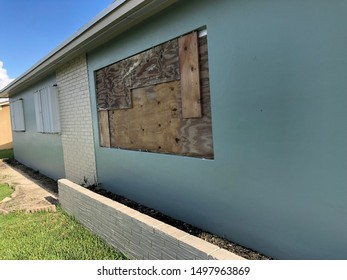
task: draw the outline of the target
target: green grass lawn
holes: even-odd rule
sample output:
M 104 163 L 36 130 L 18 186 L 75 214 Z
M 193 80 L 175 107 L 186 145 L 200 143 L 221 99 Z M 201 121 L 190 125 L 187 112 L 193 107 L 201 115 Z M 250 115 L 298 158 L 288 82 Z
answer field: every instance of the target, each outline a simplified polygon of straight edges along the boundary
M 7 158 L 11 158 L 11 160 L 14 156 L 13 151 L 13 149 L 6 149 L 4 150 L 0 150 L 0 159 Z
M 65 213 L 60 208 L 55 212 L 40 212 L 28 214 L 21 212 L 11 213 L 4 215 L 0 215 L 0 260 L 98 260 L 103 260 L 126 259 L 124 256 L 117 252 L 110 246 L 106 245 L 101 239 L 93 234 L 74 219 Z
M 11 187 L 6 184 L 0 184 L 0 201 L 1 201 L 5 198 L 10 196 L 13 192 L 14 191 Z

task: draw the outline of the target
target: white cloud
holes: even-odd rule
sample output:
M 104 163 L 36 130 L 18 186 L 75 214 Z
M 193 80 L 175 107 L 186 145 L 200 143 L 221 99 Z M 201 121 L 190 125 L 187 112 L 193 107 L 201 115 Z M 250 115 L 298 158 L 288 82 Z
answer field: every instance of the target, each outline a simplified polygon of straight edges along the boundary
M 14 80 L 15 79 L 12 79 L 8 76 L 7 71 L 7 70 L 3 68 L 3 63 L 4 62 L 0 61 L 0 90 L 10 83 L 10 82 Z

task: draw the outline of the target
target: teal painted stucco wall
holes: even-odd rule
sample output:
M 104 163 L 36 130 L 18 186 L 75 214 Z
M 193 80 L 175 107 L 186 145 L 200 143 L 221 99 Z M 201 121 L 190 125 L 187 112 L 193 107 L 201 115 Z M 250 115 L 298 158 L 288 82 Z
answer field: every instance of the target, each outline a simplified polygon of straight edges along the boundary
M 347 109 L 347 30 L 347 1 L 303 0 L 288 1 L 280 0 L 224 0 L 205 1 L 185 0 L 178 3 L 89 54 L 88 59 L 98 179 L 102 186 L 167 214 L 228 238 L 238 243 L 279 259 L 347 259 Z M 208 31 L 208 39 L 213 131 L 215 160 L 205 160 L 186 157 L 104 148 L 99 146 L 94 79 L 94 71 L 165 41 L 205 25 Z
M 19 99 L 23 99 L 23 103 L 25 126 L 25 132 L 19 132 L 13 131 L 13 142 L 15 159 L 29 167 L 47 176 L 56 180 L 65 177 L 65 173 L 63 155 L 63 150 L 61 140 L 61 136 L 57 134 L 38 133 L 37 130 L 36 123 L 34 97 L 34 92 L 39 89 L 55 84 L 55 75 L 48 77 L 40 82 L 29 88 L 28 88 L 12 97 L 10 101 Z

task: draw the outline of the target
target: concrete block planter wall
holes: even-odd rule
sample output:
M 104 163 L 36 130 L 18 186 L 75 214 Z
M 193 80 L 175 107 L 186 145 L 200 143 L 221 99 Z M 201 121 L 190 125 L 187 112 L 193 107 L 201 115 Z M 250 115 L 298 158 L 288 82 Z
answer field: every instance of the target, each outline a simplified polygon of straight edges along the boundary
M 66 179 L 62 179 L 58 181 L 59 191 L 59 199 L 63 209 L 67 212 L 72 215 L 84 225 L 118 250 L 129 257 L 135 259 L 155 259 L 168 260 L 173 259 L 202 260 L 210 259 L 214 260 L 218 259 L 225 260 L 242 260 L 243 258 L 219 247 L 146 215 L 117 202 L 93 192 Z

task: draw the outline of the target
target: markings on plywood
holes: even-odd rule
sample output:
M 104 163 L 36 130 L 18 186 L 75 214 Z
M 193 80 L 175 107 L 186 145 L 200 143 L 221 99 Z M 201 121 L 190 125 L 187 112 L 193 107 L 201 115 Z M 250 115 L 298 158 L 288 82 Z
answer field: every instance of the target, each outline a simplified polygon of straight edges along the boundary
M 178 45 L 177 38 L 155 47 L 136 55 L 115 63 L 96 72 L 96 86 L 98 110 L 128 109 L 132 107 L 131 89 L 172 81 L 179 80 L 180 76 L 179 72 Z
M 181 120 L 177 113 L 177 109 L 179 106 L 179 81 L 166 83 L 135 89 L 132 90 L 133 100 L 133 108 L 128 110 L 113 110 L 110 116 L 111 130 L 111 146 L 116 147 L 130 149 L 137 149 L 147 151 L 167 153 L 178 153 L 180 148 L 175 139 L 179 133 L 181 125 Z
M 98 112 L 99 125 L 100 145 L 103 147 L 110 147 L 110 137 L 109 124 L 109 120 L 108 111 L 104 110 Z
M 202 115 L 201 108 L 201 104 L 199 65 L 198 45 L 198 41 L 197 32 L 192 33 L 179 38 L 179 59 L 180 63 L 181 83 L 182 105 L 182 112 L 183 118 L 200 118 Z
M 159 68 L 151 67 L 156 64 L 146 58 L 158 58 L 158 55 L 151 55 L 158 52 L 164 46 L 150 52 L 139 54 L 145 62 L 140 69 L 139 64 L 129 68 L 129 73 L 135 69 L 133 73 L 134 80 L 128 80 L 126 84 L 132 100 L 132 108 L 115 109 L 106 111 L 99 111 L 99 125 L 101 146 L 144 151 L 208 158 L 214 158 L 213 146 L 210 93 L 208 62 L 207 37 L 205 36 L 197 40 L 199 45 L 198 50 L 199 94 L 200 118 L 194 110 L 195 117 L 183 118 L 183 103 L 191 104 L 191 100 L 182 101 L 185 95 L 182 89 L 184 81 L 183 74 L 181 80 L 167 81 L 168 76 L 157 72 Z M 175 49 L 170 47 L 165 52 L 167 61 L 173 59 L 174 52 L 168 51 Z M 107 95 L 101 95 L 100 98 L 108 99 Z M 162 77 L 159 81 L 152 77 Z M 176 61 L 178 61 L 178 54 L 176 53 Z M 134 85 L 140 88 L 132 88 Z M 175 65 L 169 63 L 166 65 Z
M 138 55 L 133 58 L 139 65 L 136 67 L 134 75 L 131 76 L 130 87 L 133 88 L 144 87 L 146 86 L 178 80 L 180 79 L 179 67 L 178 52 L 178 43 L 176 38 L 175 40 L 169 41 L 153 48 Z

